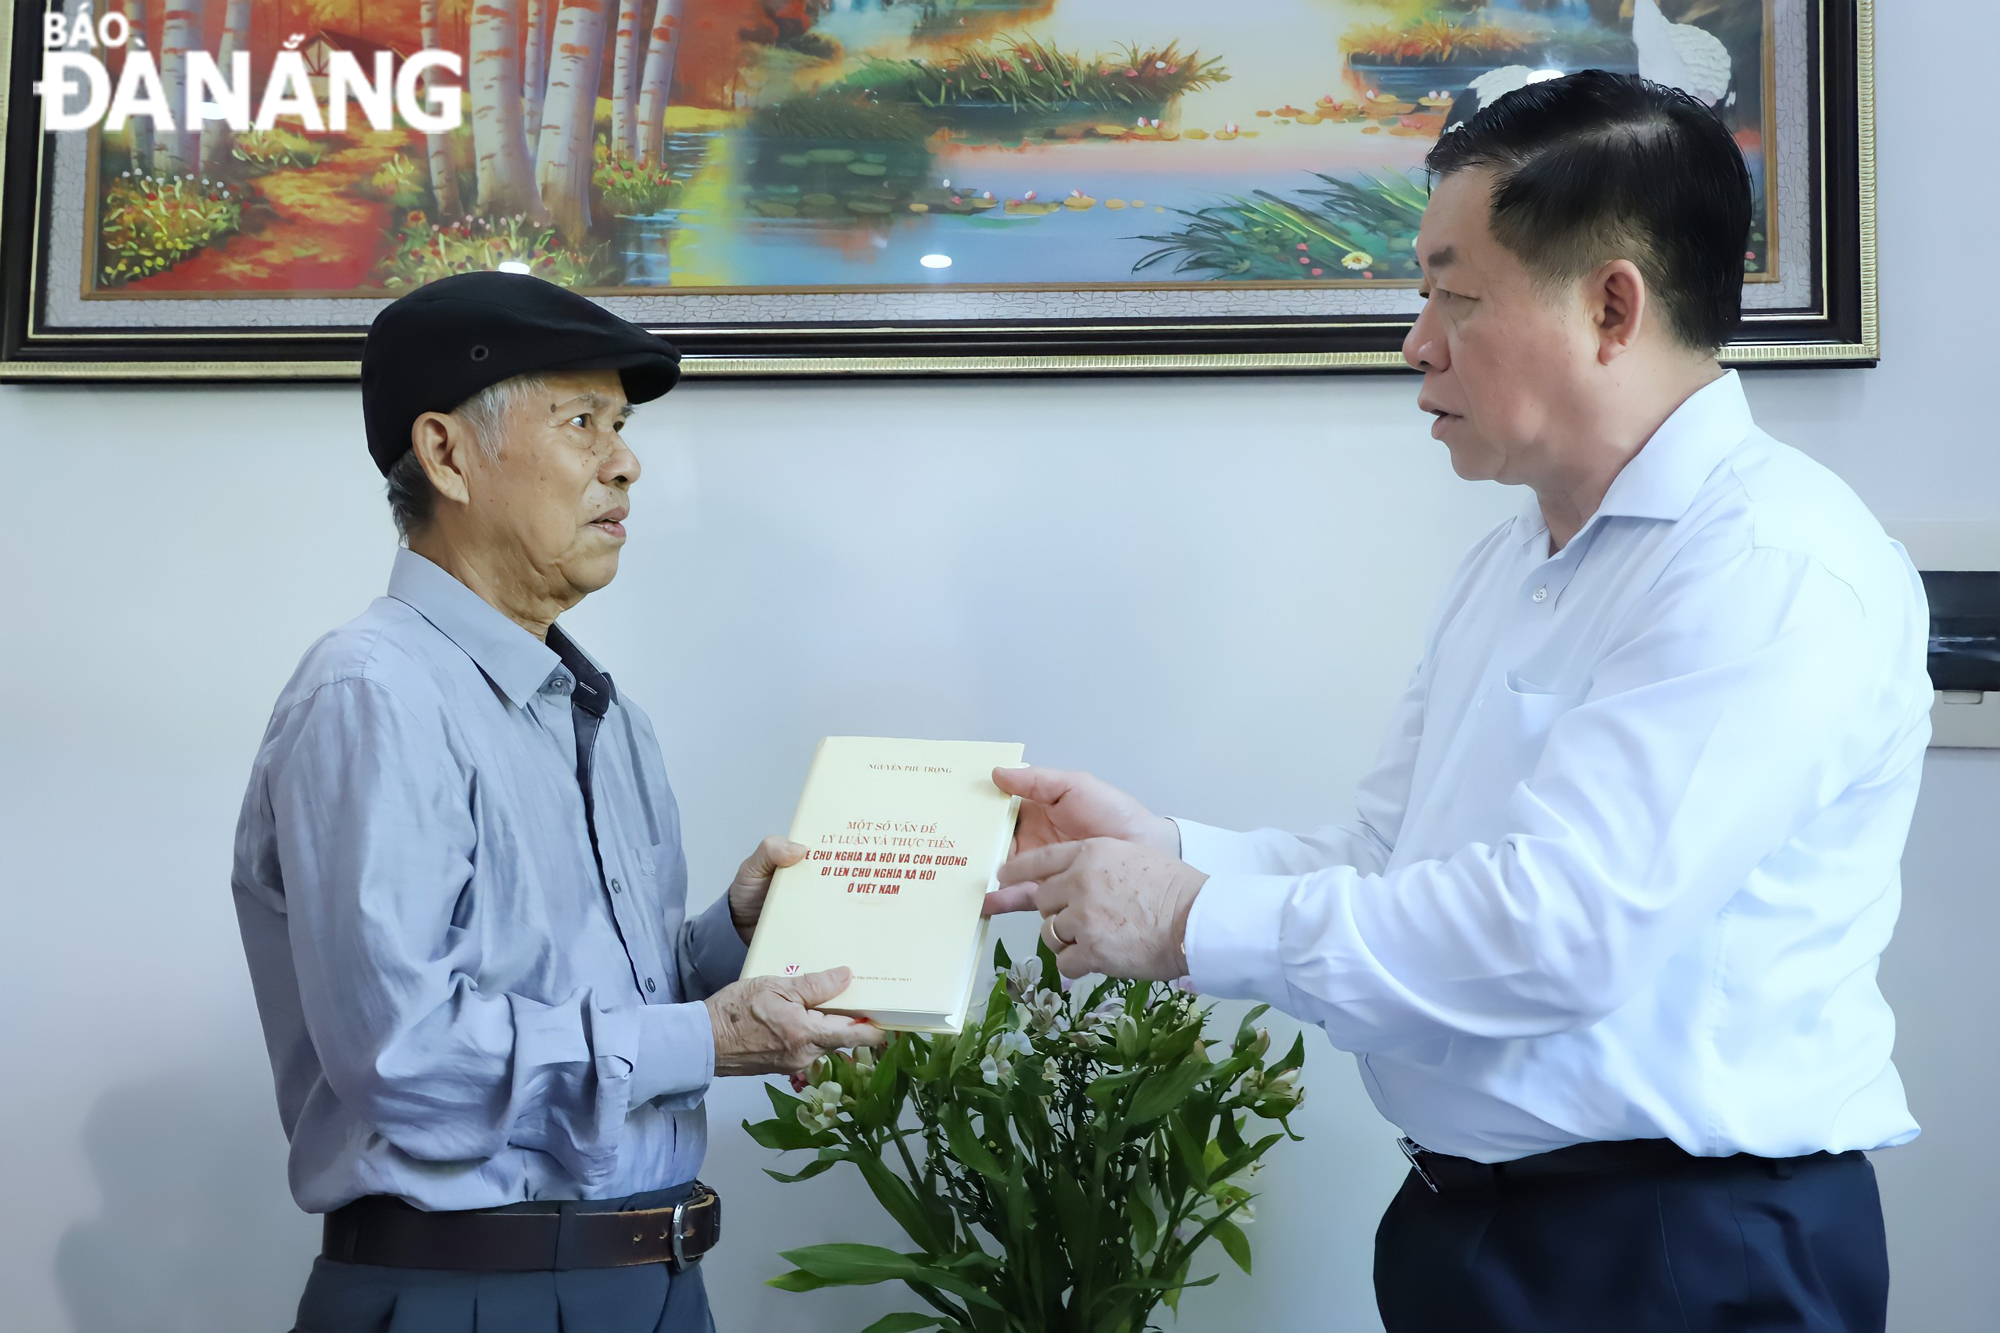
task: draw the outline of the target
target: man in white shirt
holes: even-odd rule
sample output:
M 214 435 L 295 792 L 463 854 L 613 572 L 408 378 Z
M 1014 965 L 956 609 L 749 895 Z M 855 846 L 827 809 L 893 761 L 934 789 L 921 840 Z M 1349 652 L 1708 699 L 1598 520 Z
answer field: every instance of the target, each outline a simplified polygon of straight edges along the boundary
M 1893 1019 L 1874 978 L 1898 911 L 1900 861 L 1929 734 L 1925 597 L 1910 562 L 1840 479 L 1755 428 L 1738 381 L 1714 356 L 1738 319 L 1751 183 L 1727 129 L 1691 98 L 1634 79 L 1591 71 L 1514 92 L 1438 144 L 1429 161 L 1436 183 L 1418 242 L 1427 302 L 1404 347 L 1458 474 L 1531 488 L 1535 503 L 1473 547 L 1448 589 L 1354 820 L 1305 837 L 1269 830 L 1239 835 L 1157 815 L 1091 776 L 1030 769 L 994 775 L 1025 800 L 1019 846 L 991 910 L 1037 909 L 1063 973 L 1182 978 L 1206 995 L 1263 1000 L 1316 1025 L 1353 1053 L 1376 1106 L 1401 1129 L 1414 1167 L 1377 1233 L 1376 1292 L 1389 1331 L 1882 1330 L 1889 1273 L 1870 1151 L 1916 1136 L 1891 1055 Z

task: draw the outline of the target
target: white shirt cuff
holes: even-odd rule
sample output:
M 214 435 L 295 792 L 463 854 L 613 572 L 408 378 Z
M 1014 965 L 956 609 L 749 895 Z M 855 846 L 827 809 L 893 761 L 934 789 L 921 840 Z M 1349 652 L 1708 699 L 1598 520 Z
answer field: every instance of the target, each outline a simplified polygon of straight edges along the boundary
M 1190 985 L 1200 993 L 1220 998 L 1253 999 L 1284 1008 L 1289 991 L 1282 969 L 1282 927 L 1287 902 L 1297 878 L 1287 876 L 1251 875 L 1212 875 L 1196 899 L 1186 924 L 1185 943 Z
M 658 1098 L 669 1108 L 684 1109 L 700 1102 L 714 1077 L 715 1051 L 711 1018 L 705 1001 L 685 1003 L 640 1006 L 638 1042 L 630 1084 L 629 1103 L 633 1108 Z
M 1171 817 L 1180 831 L 1180 860 L 1208 875 L 1255 874 L 1259 870 L 1257 842 L 1254 835 L 1222 829 L 1179 817 Z

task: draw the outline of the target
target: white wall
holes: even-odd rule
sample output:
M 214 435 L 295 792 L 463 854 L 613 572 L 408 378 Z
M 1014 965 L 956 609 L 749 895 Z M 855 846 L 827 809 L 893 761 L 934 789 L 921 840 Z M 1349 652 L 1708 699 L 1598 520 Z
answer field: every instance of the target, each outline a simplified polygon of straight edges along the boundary
M 1337 380 L 689 387 L 641 419 L 647 466 L 622 579 L 575 615 L 577 632 L 654 715 L 684 808 L 696 895 L 711 897 L 758 836 L 784 827 L 812 742 L 823 733 L 872 731 L 1021 738 L 1039 760 L 1091 766 L 1167 808 L 1226 823 L 1309 823 L 1341 810 L 1415 650 L 1428 602 L 1464 545 L 1517 499 L 1455 480 L 1411 408 L 1411 381 Z M 227 890 L 230 831 L 268 704 L 306 644 L 380 591 L 392 548 L 351 389 L 133 390 L 0 388 L 0 565 L 12 586 L 0 648 L 0 1325 L 20 1333 L 285 1329 L 317 1232 L 286 1198 L 281 1138 Z M 1900 11 L 1884 15 L 1882 157 L 1888 363 L 1879 371 L 1756 376 L 1750 391 L 1766 427 L 1835 466 L 1886 519 L 2000 519 L 2000 458 L 1989 408 L 1990 358 L 1966 320 L 2000 295 L 1966 219 L 1994 215 L 1993 154 L 1944 135 L 1933 93 L 1972 85 L 2000 32 L 1992 7 L 1956 0 L 1952 43 L 1928 42 Z M 1899 1333 L 1975 1333 L 1999 1306 L 2000 1171 L 1991 1141 L 1996 1057 L 2000 754 L 1933 752 L 1907 863 L 1907 912 L 1882 974 L 1903 1025 L 1897 1054 L 1925 1137 L 1878 1159 L 1889 1215 Z M 1277 1150 L 1255 1238 L 1258 1274 L 1189 1295 L 1184 1326 L 1373 1330 L 1369 1241 L 1401 1162 L 1342 1055 L 1312 1042 L 1304 1143 Z M 889 1238 L 860 1189 L 836 1175 L 781 1188 L 735 1125 L 763 1104 L 751 1083 L 714 1092 L 709 1178 L 729 1195 L 730 1237 L 707 1270 L 723 1329 L 848 1330 L 890 1307 L 887 1294 L 789 1296 L 762 1287 L 777 1249 L 822 1239 Z

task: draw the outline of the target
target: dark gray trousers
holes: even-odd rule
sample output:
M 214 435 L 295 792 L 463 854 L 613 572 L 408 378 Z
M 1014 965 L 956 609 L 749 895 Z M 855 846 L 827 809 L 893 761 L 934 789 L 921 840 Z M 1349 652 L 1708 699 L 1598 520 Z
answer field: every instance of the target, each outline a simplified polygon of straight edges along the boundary
M 699 1265 L 676 1275 L 662 1265 L 552 1272 L 488 1273 L 410 1269 L 341 1263 L 317 1257 L 297 1313 L 296 1333 L 715 1333 Z M 563 1210 L 602 1211 L 659 1207 L 686 1195 L 686 1187 L 617 1199 L 561 1204 Z

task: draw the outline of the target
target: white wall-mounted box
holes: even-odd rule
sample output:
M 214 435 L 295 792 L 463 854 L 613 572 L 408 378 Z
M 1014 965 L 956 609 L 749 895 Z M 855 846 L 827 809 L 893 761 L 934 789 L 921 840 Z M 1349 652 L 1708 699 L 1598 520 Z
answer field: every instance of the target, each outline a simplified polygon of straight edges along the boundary
M 1944 748 L 2000 748 L 2000 692 L 1938 691 L 1932 710 L 1933 732 L 1931 746 Z

